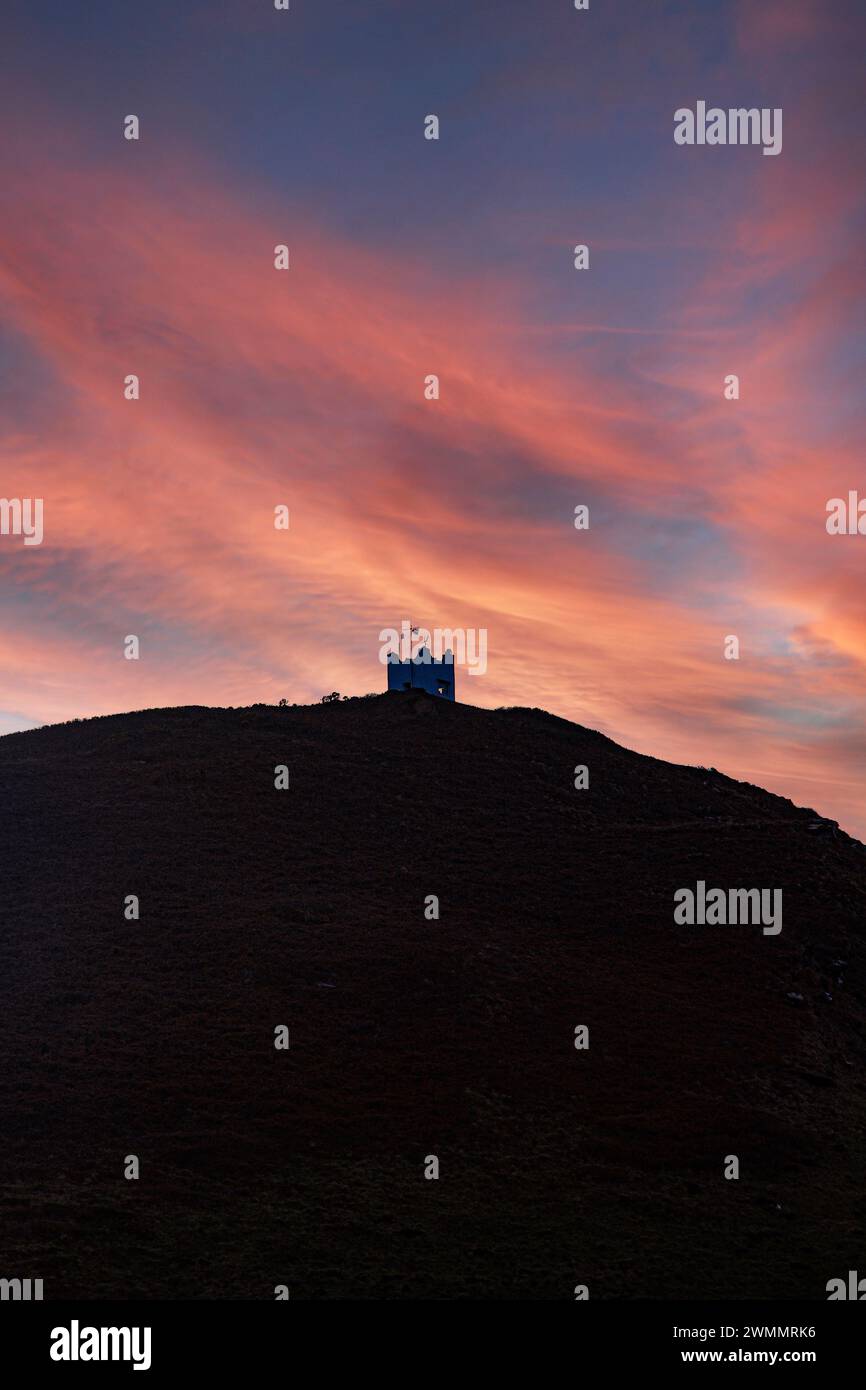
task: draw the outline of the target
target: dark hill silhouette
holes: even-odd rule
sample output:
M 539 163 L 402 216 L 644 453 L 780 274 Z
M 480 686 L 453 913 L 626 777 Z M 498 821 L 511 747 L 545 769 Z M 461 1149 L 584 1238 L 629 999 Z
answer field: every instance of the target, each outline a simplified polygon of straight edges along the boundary
M 309 707 L 153 710 L 28 731 L 0 739 L 3 902 L 0 954 L 3 1071 L 0 1075 L 0 1276 L 44 1278 L 46 1297 L 271 1297 L 280 1283 L 296 1298 L 569 1298 L 579 1282 L 595 1297 L 825 1297 L 826 1280 L 864 1266 L 863 1226 L 866 849 L 812 812 L 714 771 L 672 765 L 627 751 L 603 736 L 534 709 L 485 711 L 410 692 Z M 784 929 L 674 925 L 673 893 L 702 879 L 710 886 L 783 888 Z M 141 921 L 124 920 L 127 894 L 141 898 Z M 590 789 L 574 790 L 574 765 L 589 765 Z M 123 1180 L 127 1154 L 141 1160 L 140 1181 Z M 290 1051 L 274 1050 L 276 1025 L 290 1027 Z M 722 1177 L 727 1154 L 740 1157 L 739 1181 Z M 274 790 L 275 765 L 289 766 L 290 789 Z M 425 921 L 424 899 L 439 896 L 441 920 Z M 589 1051 L 574 1050 L 577 1024 L 590 1027 Z M 428 1154 L 439 1156 L 440 1180 L 423 1178 Z

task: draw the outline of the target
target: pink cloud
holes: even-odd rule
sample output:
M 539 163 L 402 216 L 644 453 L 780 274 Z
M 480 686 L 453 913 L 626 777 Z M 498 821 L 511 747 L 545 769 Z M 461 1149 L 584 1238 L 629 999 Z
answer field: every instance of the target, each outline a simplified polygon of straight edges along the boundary
M 47 543 L 39 551 L 0 548 L 9 611 L 0 630 L 0 705 L 42 721 L 147 705 L 314 698 L 330 687 L 354 692 L 385 685 L 377 658 L 379 629 L 409 616 L 426 624 L 488 628 L 491 666 L 483 680 L 462 676 L 461 697 L 483 704 L 540 704 L 660 756 L 715 764 L 745 776 L 753 764 L 778 789 L 808 787 L 819 766 L 822 808 L 866 829 L 841 744 L 779 728 L 770 711 L 787 703 L 857 718 L 866 650 L 863 602 L 848 591 L 856 561 L 822 532 L 823 479 L 849 477 L 858 455 L 836 440 L 817 477 L 814 452 L 797 444 L 797 405 L 784 386 L 791 366 L 826 338 L 863 282 L 856 263 L 843 258 L 792 301 L 779 325 L 753 318 L 746 342 L 735 318 L 720 349 L 693 343 L 725 310 L 726 272 L 706 279 L 672 315 L 672 334 L 649 347 L 639 334 L 628 360 L 649 388 L 640 395 L 579 342 L 567 360 L 524 331 L 526 287 L 500 297 L 494 325 L 484 293 L 451 277 L 446 287 L 421 265 L 388 260 L 319 228 L 297 208 L 244 204 L 202 176 L 83 168 L 66 150 L 56 166 L 12 175 L 3 192 L 1 295 L 9 324 L 45 366 L 43 424 L 37 432 L 18 423 L 0 439 L 4 495 L 44 495 Z M 712 527 L 731 564 L 711 580 L 659 579 L 652 550 L 641 547 L 640 515 Z M 809 214 L 772 229 L 773 208 L 731 214 L 732 263 L 751 246 L 755 257 L 734 282 L 742 313 L 781 226 L 788 225 L 787 270 L 814 254 L 817 222 Z M 588 489 L 602 497 L 610 522 L 577 534 L 570 513 Z M 732 352 L 747 388 L 734 416 L 720 396 L 721 369 Z M 738 664 L 722 661 L 722 638 L 741 624 L 745 658 Z M 841 219 L 851 207 L 828 170 L 824 185 Z M 142 636 L 142 661 L 122 660 L 125 633 Z M 292 270 L 273 270 L 273 245 L 291 245 Z M 423 379 L 433 371 L 441 377 L 441 400 L 424 401 Z M 273 507 L 291 507 L 290 532 L 274 531 Z M 141 400 L 123 400 L 127 373 L 141 376 Z M 731 418 L 748 462 L 730 461 Z M 786 207 L 798 208 L 796 181 L 786 186 Z M 634 545 L 623 544 L 624 526 L 638 526 Z M 673 391 L 688 407 L 671 414 Z

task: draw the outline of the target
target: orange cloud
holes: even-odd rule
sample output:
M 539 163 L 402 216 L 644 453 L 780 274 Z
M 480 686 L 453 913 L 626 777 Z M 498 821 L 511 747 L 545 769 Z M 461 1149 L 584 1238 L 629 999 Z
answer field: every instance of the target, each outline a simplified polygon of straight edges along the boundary
M 230 703 L 382 688 L 377 632 L 408 617 L 428 625 L 488 628 L 490 653 L 486 677 L 458 676 L 461 697 L 482 704 L 540 704 L 660 756 L 715 764 L 745 777 L 753 765 L 778 790 L 818 785 L 822 809 L 866 828 L 866 813 L 851 781 L 837 725 L 862 716 L 863 608 L 844 596 L 854 556 L 828 548 L 812 453 L 796 445 L 796 409 L 784 392 L 786 369 L 832 328 L 848 294 L 863 291 L 854 264 L 842 262 L 788 308 L 785 343 L 759 318 L 745 350 L 737 323 L 727 341 L 745 381 L 764 383 L 758 405 L 745 392 L 734 417 L 719 396 L 723 354 L 698 356 L 690 330 L 717 323 L 725 282 L 708 277 L 672 315 L 670 336 L 618 340 L 615 360 L 580 341 L 567 355 L 525 330 L 526 286 L 497 294 L 406 260 L 394 262 L 323 230 L 296 208 L 257 201 L 254 208 L 183 168 L 87 169 L 67 148 L 56 166 L 13 172 L 3 191 L 1 294 L 9 327 L 40 367 L 31 389 L 39 406 L 0 438 L 3 494 L 45 497 L 46 544 L 28 552 L 3 537 L 0 562 L 10 606 L 1 631 L 0 708 L 40 721 L 155 704 Z M 789 264 L 801 264 L 815 229 L 805 218 Z M 142 660 L 124 662 L 121 641 L 132 631 L 142 638 Z M 722 660 L 726 633 L 741 634 L 743 660 Z M 573 506 L 592 503 L 591 530 L 574 531 Z M 273 246 L 290 244 L 292 270 L 273 269 Z M 125 401 L 122 382 L 133 371 L 141 380 L 141 400 Z M 291 530 L 274 531 L 273 508 L 289 505 Z M 441 399 L 424 400 L 424 377 L 439 375 Z M 763 255 L 773 236 L 759 220 L 753 241 Z

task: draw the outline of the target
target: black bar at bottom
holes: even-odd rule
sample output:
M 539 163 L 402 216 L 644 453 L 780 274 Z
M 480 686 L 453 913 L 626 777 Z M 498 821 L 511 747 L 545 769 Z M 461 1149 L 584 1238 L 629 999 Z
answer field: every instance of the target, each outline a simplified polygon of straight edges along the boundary
M 531 1358 L 533 1379 L 543 1384 L 542 1368 L 552 1354 L 563 1352 L 573 1370 L 649 1372 L 705 1364 L 802 1365 L 828 1373 L 860 1364 L 865 1339 L 866 1311 L 840 1302 L 575 1302 L 567 1314 L 539 1323 L 510 1305 L 506 1324 L 477 1304 L 471 1321 L 461 1314 L 453 1325 L 439 1302 L 422 1303 L 422 1313 L 373 1314 L 367 1301 L 327 1301 L 318 1305 L 291 1297 L 285 1302 L 5 1302 L 0 1305 L 0 1377 L 38 1375 L 99 1377 L 101 1370 L 133 1375 L 144 1384 L 185 1373 L 224 1377 L 270 1366 L 332 1374 L 343 1363 L 354 1373 L 378 1368 L 425 1379 L 441 1364 L 443 1376 L 452 1374 L 471 1346 L 471 1362 L 487 1370 L 502 1357 L 509 1373 L 519 1373 L 521 1357 Z

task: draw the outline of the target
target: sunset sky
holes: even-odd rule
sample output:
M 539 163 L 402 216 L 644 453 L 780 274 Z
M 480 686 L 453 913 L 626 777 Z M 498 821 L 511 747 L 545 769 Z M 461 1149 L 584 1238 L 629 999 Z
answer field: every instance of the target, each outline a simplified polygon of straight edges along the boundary
M 298 701 L 384 689 L 378 632 L 407 618 L 424 625 L 488 630 L 488 672 L 476 678 L 457 670 L 458 699 L 484 706 L 537 705 L 660 758 L 713 766 L 814 807 L 866 840 L 866 536 L 827 535 L 827 500 L 866 489 L 864 461 L 864 144 L 862 4 L 790 0 L 593 0 L 583 13 L 568 0 L 296 0 L 282 13 L 268 0 L 5 0 L 0 28 L 0 496 L 44 498 L 44 544 L 0 535 L 0 731 L 151 706 Z M 784 148 L 676 146 L 673 111 L 697 104 L 783 108 Z M 123 659 L 125 635 L 140 636 L 141 660 Z M 574 270 L 574 244 L 590 246 L 590 269 Z M 726 374 L 740 376 L 740 400 L 723 399 Z M 274 530 L 275 505 L 290 507 L 290 531 Z M 740 637 L 740 661 L 722 658 L 727 634 Z M 424 377 L 439 375 L 441 399 L 424 400 Z M 127 374 L 140 376 L 141 400 L 123 398 Z M 141 139 L 122 138 L 127 114 L 139 115 Z M 590 530 L 573 529 L 578 503 L 590 506 Z M 291 269 L 273 268 L 278 243 L 290 246 Z M 441 120 L 439 141 L 424 140 L 425 115 Z

